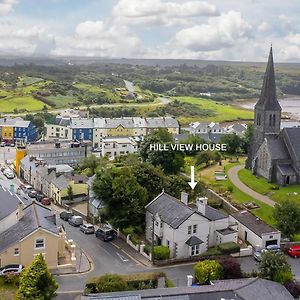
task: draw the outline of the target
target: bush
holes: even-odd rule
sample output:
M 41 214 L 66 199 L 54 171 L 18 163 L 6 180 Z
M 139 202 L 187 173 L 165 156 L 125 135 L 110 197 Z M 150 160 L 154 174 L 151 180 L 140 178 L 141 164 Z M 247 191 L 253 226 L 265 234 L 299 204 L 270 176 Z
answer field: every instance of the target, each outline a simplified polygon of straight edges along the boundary
M 207 284 L 212 280 L 218 280 L 223 278 L 223 268 L 219 262 L 215 260 L 204 260 L 199 262 L 194 266 L 195 276 L 195 277 L 198 283 L 203 284 Z
M 223 257 L 216 260 L 222 265 L 223 269 L 223 273 L 224 279 L 234 279 L 243 278 L 243 272 L 242 274 L 240 263 L 234 258 L 230 256 L 226 257 Z
M 283 285 L 286 287 L 286 288 L 294 298 L 299 298 L 300 296 L 300 284 L 295 281 L 291 281 Z
M 279 186 L 275 186 L 275 185 L 270 188 L 273 190 L 279 190 L 280 189 Z
M 147 245 L 145 245 L 144 250 L 144 252 L 148 255 L 150 255 L 151 251 L 151 246 Z
M 124 275 L 122 276 L 125 281 L 126 281 L 128 290 L 136 290 L 149 289 L 153 289 L 157 288 L 158 284 L 158 281 L 159 277 L 165 277 L 165 273 L 138 273 L 136 274 Z
M 123 229 L 122 228 L 122 232 L 125 233 L 123 234 L 127 236 L 128 234 L 132 235 L 134 232 L 134 227 L 132 226 L 128 226 L 130 227 L 127 227 Z
M 141 241 L 139 237 L 137 236 L 139 235 L 133 234 L 131 236 L 130 234 L 130 239 L 133 244 L 136 245 L 141 244 Z
M 123 291 L 127 290 L 128 286 L 127 283 L 122 276 L 115 274 L 104 274 L 106 275 L 100 277 L 96 280 L 96 284 L 97 292 L 99 293 L 103 293 L 119 291 Z
M 170 278 L 166 277 L 165 280 L 165 286 L 166 288 L 170 288 L 175 287 L 174 283 Z
M 14 273 L 9 273 L 4 276 L 3 277 L 3 283 L 7 284 L 12 285 L 18 286 L 19 282 L 19 275 Z
M 233 186 L 229 185 L 227 188 L 227 191 L 232 192 L 233 192 Z
M 218 209 L 222 207 L 222 201 L 217 199 L 209 199 L 209 200 L 208 204 L 212 207 L 216 209 Z
M 283 284 L 285 284 L 293 280 L 293 275 L 291 271 L 283 269 L 279 269 L 275 271 L 272 278 L 273 281 Z
M 159 246 L 155 246 L 154 249 L 154 259 L 159 260 L 164 260 L 169 258 L 170 256 L 170 249 L 168 247 L 161 245 Z
M 224 243 L 217 246 L 218 249 L 220 250 L 222 254 L 227 255 L 232 254 L 230 253 L 235 253 L 240 251 L 240 249 L 239 245 L 233 242 L 227 242 L 229 243 Z

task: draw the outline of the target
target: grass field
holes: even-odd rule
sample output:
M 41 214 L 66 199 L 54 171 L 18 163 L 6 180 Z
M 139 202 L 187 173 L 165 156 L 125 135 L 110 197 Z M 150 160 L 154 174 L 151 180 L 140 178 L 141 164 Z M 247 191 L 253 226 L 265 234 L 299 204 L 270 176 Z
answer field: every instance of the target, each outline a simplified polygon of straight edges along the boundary
M 33 98 L 32 96 L 11 96 L 13 97 L 8 97 L 1 99 L 0 100 L 0 111 L 3 112 L 13 112 L 14 109 L 26 109 L 29 111 L 35 111 L 42 110 L 45 104 L 43 102 Z
M 185 118 L 179 118 L 182 124 L 188 124 L 195 121 L 195 120 L 200 121 L 208 121 L 221 122 L 237 120 L 242 120 L 253 119 L 253 112 L 248 110 L 239 108 L 223 103 L 208 99 L 189 97 L 176 97 L 176 99 L 180 101 L 197 105 L 205 109 L 211 110 L 215 112 L 214 116 L 201 117 Z
M 60 108 L 67 107 L 68 105 L 78 101 L 79 100 L 71 96 L 56 95 L 58 96 L 49 96 L 46 98 L 56 105 L 55 108 Z
M 259 193 L 264 195 L 268 194 L 271 199 L 278 202 L 288 199 L 294 200 L 300 203 L 300 185 L 294 185 L 283 187 L 279 187 L 278 186 L 279 190 L 272 190 L 272 187 L 277 186 L 277 185 L 270 183 L 264 178 L 258 178 L 254 175 L 248 169 L 243 169 L 239 171 L 238 175 L 241 181 L 249 187 Z

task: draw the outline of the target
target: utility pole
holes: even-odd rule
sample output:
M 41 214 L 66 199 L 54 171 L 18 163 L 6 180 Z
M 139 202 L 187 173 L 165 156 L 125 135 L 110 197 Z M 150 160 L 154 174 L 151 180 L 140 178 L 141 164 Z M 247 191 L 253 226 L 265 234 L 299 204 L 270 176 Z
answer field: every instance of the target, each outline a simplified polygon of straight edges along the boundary
M 155 235 L 154 231 L 155 219 L 154 213 L 152 216 L 152 232 L 151 247 L 151 259 L 153 263 L 154 261 L 154 239 Z

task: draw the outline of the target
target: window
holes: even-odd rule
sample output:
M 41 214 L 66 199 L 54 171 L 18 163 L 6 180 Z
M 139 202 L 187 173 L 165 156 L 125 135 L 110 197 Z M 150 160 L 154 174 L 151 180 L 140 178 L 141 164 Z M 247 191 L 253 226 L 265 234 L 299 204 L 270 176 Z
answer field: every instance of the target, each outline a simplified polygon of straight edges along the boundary
M 45 243 L 44 239 L 36 239 L 35 242 L 35 249 L 41 249 L 45 248 Z
M 197 230 L 197 225 L 193 225 L 193 234 L 196 234 Z
M 166 240 L 167 247 L 169 248 L 170 246 L 170 241 L 168 240 Z
M 15 248 L 14 251 L 14 256 L 19 256 L 19 248 Z
M 190 235 L 192 231 L 192 226 L 188 226 L 188 234 Z
M 191 247 L 191 255 L 194 256 L 199 254 L 200 253 L 200 249 L 199 244 L 197 245 L 195 245 Z

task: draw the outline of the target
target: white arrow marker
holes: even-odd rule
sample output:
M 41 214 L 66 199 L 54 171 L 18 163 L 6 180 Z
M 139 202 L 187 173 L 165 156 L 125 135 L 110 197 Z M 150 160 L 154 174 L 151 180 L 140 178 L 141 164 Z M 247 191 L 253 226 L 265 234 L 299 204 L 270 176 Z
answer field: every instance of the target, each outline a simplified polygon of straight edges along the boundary
M 187 183 L 189 183 L 189 184 L 192 189 L 193 190 L 197 184 L 197 182 L 195 182 L 194 173 L 194 166 L 191 166 L 191 181 Z

